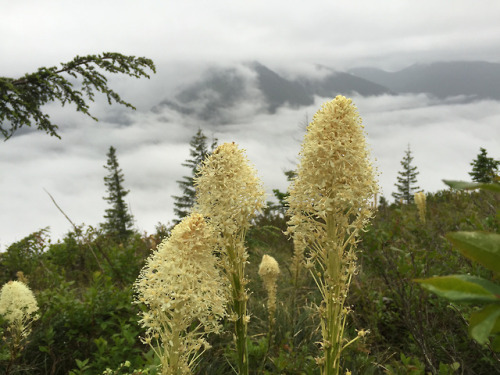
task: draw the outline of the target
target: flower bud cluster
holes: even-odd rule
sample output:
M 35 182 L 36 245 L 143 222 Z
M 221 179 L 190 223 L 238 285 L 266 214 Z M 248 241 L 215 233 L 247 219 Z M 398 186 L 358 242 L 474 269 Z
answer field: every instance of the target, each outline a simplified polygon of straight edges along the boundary
M 420 219 L 422 223 L 425 223 L 426 219 L 426 197 L 424 192 L 418 192 L 414 194 L 414 200 L 417 207 Z
M 262 261 L 259 266 L 258 273 L 262 279 L 268 294 L 268 308 L 269 314 L 272 318 L 276 310 L 277 281 L 277 279 L 280 273 L 280 269 L 277 261 L 271 256 L 267 255 L 263 255 Z
M 374 172 L 366 145 L 362 123 L 357 111 L 351 100 L 338 95 L 334 100 L 323 104 L 322 108 L 314 115 L 313 120 L 308 126 L 300 154 L 301 158 L 296 177 L 292 182 L 288 198 L 290 218 L 288 232 L 293 234 L 295 243 L 307 246 L 308 252 L 305 267 L 309 269 L 320 290 L 323 300 L 318 307 L 321 323 L 323 339 L 321 343 L 325 355 L 318 362 L 323 368 L 322 373 L 337 373 L 340 365 L 340 354 L 345 343 L 343 337 L 348 310 L 345 305 L 351 279 L 357 272 L 355 249 L 358 235 L 372 214 L 371 200 L 378 190 Z M 299 247 L 296 253 L 301 254 L 303 249 Z
M 217 249 L 217 237 L 213 229 L 200 214 L 194 213 L 187 217 L 173 229 L 170 237 L 162 242 L 154 253 L 149 257 L 134 286 L 137 293 L 135 302 L 145 304 L 149 310 L 142 312 L 140 323 L 147 329 L 145 341 L 150 344 L 152 337 L 162 342 L 165 357 L 162 361 L 164 369 L 170 365 L 168 358 L 181 357 L 176 366 L 190 367 L 189 356 L 203 346 L 209 346 L 201 337 L 210 332 L 220 333 L 221 327 L 219 320 L 226 315 L 227 289 L 225 280 L 217 268 L 218 261 L 214 254 Z M 196 333 L 192 332 L 192 323 L 199 323 L 198 327 L 204 331 Z
M 337 217 L 348 217 L 349 221 L 337 222 L 348 230 L 348 226 L 360 229 L 370 215 L 370 200 L 378 189 L 366 144 L 361 118 L 351 100 L 339 95 L 334 100 L 323 104 L 322 108 L 314 115 L 313 120 L 308 126 L 300 154 L 301 159 L 296 178 L 292 183 L 288 200 L 291 214 L 290 231 L 298 229 L 304 232 L 317 231 L 319 222 L 325 222 L 328 214 L 332 214 Z
M 0 291 L 0 313 L 9 324 L 12 327 L 22 328 L 23 335 L 30 334 L 24 330 L 28 324 L 39 318 L 36 314 L 38 307 L 34 294 L 28 286 L 22 282 L 18 281 L 10 281 L 3 285 Z
M 170 237 L 162 242 L 154 253 L 148 259 L 135 284 L 135 288 L 137 292 L 137 301 L 149 306 L 150 312 L 144 314 L 142 322 L 145 327 L 152 330 L 157 330 L 161 328 L 158 321 L 159 315 L 171 316 L 174 311 L 182 316 L 184 326 L 177 328 L 186 329 L 193 321 L 197 320 L 207 327 L 218 328 L 217 319 L 224 316 L 227 297 L 224 292 L 225 283 L 217 268 L 217 260 L 213 253 L 217 246 L 217 238 L 213 230 L 205 221 L 201 215 L 196 213 L 190 215 L 174 228 Z
M 196 194 L 197 200 L 196 210 L 209 218 L 212 224 L 223 233 L 233 235 L 248 228 L 253 217 L 265 204 L 265 193 L 261 182 L 257 176 L 256 171 L 250 164 L 243 150 L 239 149 L 235 143 L 224 143 L 217 148 L 204 162 L 195 181 Z

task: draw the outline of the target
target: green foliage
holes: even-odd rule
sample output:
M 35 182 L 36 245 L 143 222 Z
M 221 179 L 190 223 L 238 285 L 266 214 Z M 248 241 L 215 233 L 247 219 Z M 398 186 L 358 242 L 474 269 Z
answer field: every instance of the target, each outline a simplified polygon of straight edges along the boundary
M 288 207 L 287 199 L 290 193 L 286 192 L 282 192 L 278 189 L 272 189 L 274 197 L 278 200 L 278 205 L 273 202 L 267 202 L 267 208 L 269 211 L 276 212 L 278 215 L 285 216 L 289 206 Z M 296 176 L 296 172 L 293 170 L 289 170 L 284 172 L 286 176 L 288 181 L 291 182 Z
M 500 302 L 500 286 L 490 282 L 480 277 L 464 275 L 454 275 L 450 276 L 439 276 L 427 279 L 417 279 L 423 286 L 434 293 L 451 301 L 462 303 L 495 303 Z
M 76 110 L 85 114 L 96 120 L 89 112 L 89 105 L 84 99 L 94 101 L 95 91 L 103 93 L 107 98 L 109 105 L 113 102 L 135 109 L 131 104 L 125 101 L 114 91 L 108 87 L 107 79 L 103 72 L 114 74 L 120 73 L 136 78 L 145 77 L 150 78 L 145 69 L 150 69 L 155 73 L 155 65 L 151 60 L 143 57 L 127 56 L 117 53 L 106 52 L 100 55 L 77 56 L 71 61 L 67 63 L 61 63 L 61 67 L 40 68 L 34 73 L 29 73 L 18 79 L 0 77 L 0 131 L 6 140 L 22 127 L 35 125 L 39 129 L 53 136 L 60 137 L 57 132 L 58 126 L 52 123 L 48 114 L 42 111 L 43 105 L 53 101 L 58 101 L 63 105 L 71 103 L 76 105 Z M 79 90 L 75 89 L 72 82 L 73 79 L 81 79 L 81 86 Z
M 447 180 L 443 180 L 443 182 L 450 186 L 451 188 L 459 190 L 467 190 L 480 189 L 489 191 L 500 192 L 500 187 L 498 184 L 486 183 L 476 183 L 460 181 Z
M 393 361 L 385 367 L 385 373 L 388 375 L 422 375 L 431 374 L 431 372 L 427 372 L 424 364 L 417 358 L 405 356 L 402 352 L 400 356 L 400 361 Z M 435 375 L 449 375 L 456 374 L 460 368 L 460 364 L 458 362 L 454 362 L 451 364 L 446 364 L 440 363 L 436 373 L 435 371 Z
M 15 279 L 18 271 L 22 271 L 26 274 L 34 274 L 43 264 L 41 261 L 41 256 L 50 243 L 48 232 L 49 232 L 48 228 L 45 228 L 31 234 L 17 242 L 10 245 L 5 252 L 0 253 L 0 264 L 4 265 L 0 269 L 0 285 Z
M 500 285 L 491 282 L 483 278 L 465 275 L 452 275 L 416 280 L 424 287 L 434 293 L 453 302 L 462 303 L 487 304 L 483 308 L 471 314 L 469 320 L 469 333 L 479 344 L 486 344 L 490 335 L 494 335 L 491 344 L 494 351 L 500 351 Z M 453 232 L 447 234 L 447 238 L 461 254 L 471 260 L 476 262 L 489 269 L 495 274 L 500 275 L 500 234 L 484 232 Z M 474 185 L 460 185 L 466 188 L 474 188 Z M 453 187 L 457 187 L 457 183 L 452 183 Z
M 127 238 L 132 233 L 131 229 L 133 222 L 133 217 L 128 211 L 128 206 L 123 198 L 130 192 L 124 189 L 123 184 L 124 180 L 124 176 L 117 159 L 116 150 L 113 146 L 110 146 L 107 156 L 107 164 L 103 167 L 108 170 L 108 175 L 104 177 L 104 180 L 108 196 L 103 198 L 111 205 L 111 208 L 107 209 L 105 216 L 106 222 L 102 226 L 103 228 L 109 235 L 114 236 L 122 240 Z
M 209 149 L 207 145 L 207 138 L 200 128 L 192 138 L 190 142 L 190 153 L 191 159 L 186 160 L 182 165 L 191 169 L 191 176 L 183 176 L 182 180 L 176 181 L 183 192 L 183 196 L 173 196 L 174 200 L 174 212 L 179 219 L 174 222 L 179 223 L 181 219 L 188 215 L 195 202 L 195 196 L 194 179 L 197 175 L 202 162 L 208 156 L 214 151 L 217 145 L 217 139 L 213 139 Z
M 484 190 L 469 192 L 449 190 L 427 195 L 427 215 L 425 223 L 420 222 L 415 204 L 380 206 L 374 222 L 361 237 L 360 272 L 353 280 L 347 304 L 352 310 L 348 317 L 351 328 L 346 334 L 347 340 L 356 337 L 355 328 L 369 330 L 369 334 L 348 347 L 343 354 L 342 367 L 356 374 L 491 374 L 500 372 L 499 357 L 487 347 L 469 338 L 467 332 L 479 337 L 488 337 L 499 329 L 494 291 L 498 288 L 490 270 L 455 251 L 445 236 L 450 232 L 499 233 L 500 220 L 495 209 L 500 203 L 500 196 Z M 137 321 L 140 306 L 132 304 L 131 287 L 151 250 L 168 234 L 168 228 L 159 224 L 155 235 L 133 233 L 123 241 L 108 235 L 102 229 L 85 226 L 76 227 L 59 241 L 51 242 L 46 229 L 34 233 L 8 247 L 0 256 L 0 276 L 4 282 L 15 278 L 18 271 L 23 271 L 36 295 L 40 308 L 40 318 L 33 326 L 33 332 L 12 373 L 21 374 L 121 374 L 125 375 L 156 374 L 158 362 L 149 347 L 141 343 L 139 336 L 143 335 Z M 286 228 L 285 218 L 276 211 L 268 210 L 256 218 L 247 238 L 249 258 L 246 273 L 250 295 L 248 310 L 251 320 L 248 326 L 250 374 L 319 375 L 315 358 L 320 354 L 317 310 L 312 307 L 322 299 L 311 277 L 305 271 L 296 285 L 291 267 L 292 241 L 282 233 Z M 478 308 L 473 303 L 459 304 L 433 295 L 411 280 L 450 274 L 464 274 L 458 280 L 472 283 L 472 288 L 480 288 L 479 298 L 489 300 Z M 212 346 L 200 360 L 197 374 L 224 375 L 232 373 L 236 363 L 231 322 L 225 322 L 225 333 L 208 337 Z M 272 341 L 267 334 L 266 292 L 257 273 L 262 254 L 270 254 L 279 262 L 282 273 L 278 280 L 276 322 Z M 472 247 L 481 242 L 468 236 L 458 238 Z M 5 354 L 0 344 L 0 373 L 4 370 Z M 485 253 L 485 266 L 491 264 L 490 253 Z M 475 190 L 477 184 L 466 186 Z
M 394 184 L 397 188 L 398 192 L 392 193 L 392 195 L 397 201 L 402 200 L 406 203 L 412 203 L 414 199 L 414 193 L 421 189 L 416 185 L 417 181 L 417 177 L 416 177 L 419 173 L 416 166 L 412 166 L 413 157 L 411 155 L 411 150 L 408 144 L 408 148 L 403 159 L 401 163 L 403 170 L 398 173 L 400 175 L 397 177 L 398 183 Z
M 492 274 L 486 269 L 470 261 L 454 251 L 444 236 L 452 230 L 465 231 L 476 229 L 498 231 L 498 221 L 495 210 L 500 202 L 497 196 L 487 191 L 468 193 L 453 191 L 442 191 L 427 195 L 427 215 L 425 223 L 420 222 L 416 205 L 395 205 L 380 207 L 373 224 L 365 234 L 360 245 L 363 250 L 359 260 L 362 268 L 352 287 L 350 302 L 354 311 L 352 317 L 354 326 L 370 330 L 366 343 L 374 362 L 383 366 L 392 364 L 394 353 L 401 353 L 420 362 L 421 373 L 439 373 L 441 367 L 458 362 L 463 373 L 495 373 L 500 371 L 500 366 L 496 355 L 468 338 L 466 317 L 475 311 L 471 306 L 451 304 L 443 299 L 429 297 L 428 292 L 411 281 L 437 275 L 462 273 L 474 278 L 479 277 L 488 278 Z M 399 374 L 407 373 L 407 369 L 400 369 Z
M 500 165 L 500 160 L 496 160 L 487 156 L 487 150 L 481 147 L 480 152 L 475 160 L 470 164 L 472 167 L 472 172 L 468 172 L 474 182 L 485 183 L 490 183 L 495 182 L 498 172 Z

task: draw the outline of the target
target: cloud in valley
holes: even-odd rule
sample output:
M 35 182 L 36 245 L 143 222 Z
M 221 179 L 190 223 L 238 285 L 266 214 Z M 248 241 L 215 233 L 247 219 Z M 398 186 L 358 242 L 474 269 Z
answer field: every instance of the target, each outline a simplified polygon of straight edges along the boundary
M 311 119 L 323 102 L 332 98 L 318 97 L 347 81 L 377 93 L 351 94 L 363 118 L 372 152 L 379 170 L 382 192 L 389 200 L 405 149 L 410 144 L 419 174 L 419 184 L 426 192 L 444 189 L 441 178 L 469 180 L 470 163 L 484 146 L 492 157 L 500 159 L 500 101 L 459 97 L 439 99 L 418 92 L 389 96 L 389 89 L 342 72 L 357 67 L 375 67 L 394 72 L 419 62 L 483 60 L 500 63 L 500 1 L 489 0 L 473 3 L 463 0 L 440 2 L 425 0 L 418 2 L 373 1 L 331 2 L 316 0 L 305 2 L 264 1 L 240 2 L 188 0 L 182 2 L 121 0 L 68 2 L 63 0 L 19 0 L 0 4 L 3 21 L 0 26 L 0 77 L 17 77 L 43 66 L 53 66 L 80 56 L 108 51 L 151 58 L 157 65 L 157 73 L 149 79 L 134 80 L 128 77 L 110 77 L 110 86 L 138 108 L 135 112 L 116 105 L 110 107 L 98 93 L 90 112 L 101 120 L 96 122 L 69 107 L 61 108 L 57 102 L 46 107 L 55 123 L 60 125 L 61 140 L 31 129 L 23 129 L 8 141 L 0 143 L 0 249 L 39 229 L 50 226 L 53 237 L 59 238 L 72 228 L 45 193 L 45 188 L 74 222 L 96 225 L 101 222 L 106 208 L 104 183 L 106 156 L 109 146 L 114 145 L 125 179 L 125 187 L 131 191 L 127 198 L 138 229 L 152 232 L 158 222 L 167 223 L 173 219 L 173 196 L 181 193 L 176 181 L 191 172 L 181 165 L 189 156 L 189 141 L 200 127 L 208 137 L 217 137 L 220 143 L 234 141 L 247 150 L 249 159 L 256 165 L 271 200 L 273 189 L 287 190 L 287 182 L 283 172 L 294 167 L 304 131 L 304 118 Z M 267 95 L 261 88 L 270 83 Z M 332 78 L 332 71 L 338 72 L 337 81 Z
M 62 141 L 35 132 L 12 138 L 0 148 L 0 166 L 2 173 L 0 192 L 2 210 L 0 242 L 4 245 L 46 226 L 50 226 L 56 238 L 72 228 L 58 211 L 44 191 L 48 190 L 74 222 L 95 225 L 102 221 L 106 203 L 102 198 L 105 194 L 104 182 L 106 154 L 110 144 L 117 148 L 118 159 L 125 175 L 125 186 L 132 191 L 127 198 L 140 230 L 152 231 L 158 222 L 167 223 L 174 218 L 172 196 L 181 193 L 176 181 L 190 171 L 181 165 L 189 156 L 189 141 L 200 125 L 205 134 L 219 139 L 219 143 L 234 141 L 247 150 L 248 157 L 258 170 L 271 200 L 273 189 L 287 190 L 287 182 L 283 172 L 294 167 L 304 131 L 302 124 L 306 115 L 310 118 L 327 98 L 317 98 L 313 106 L 298 108 L 281 107 L 275 114 L 261 113 L 243 116 L 243 121 L 222 125 L 201 122 L 193 117 L 181 115 L 165 106 L 161 112 L 144 111 L 121 114 L 128 117 L 128 125 L 122 126 L 115 123 L 96 123 L 73 112 L 63 110 L 68 127 L 62 128 Z M 500 158 L 499 102 L 485 101 L 463 104 L 444 102 L 438 103 L 424 94 L 416 95 L 367 97 L 354 96 L 353 100 L 363 117 L 369 143 L 380 174 L 380 184 L 384 195 L 390 200 L 404 151 L 410 142 L 415 164 L 420 172 L 418 185 L 426 191 L 444 189 L 441 178 L 468 179 L 469 164 L 477 155 L 480 147 L 485 147 L 493 157 Z M 245 111 L 245 103 L 232 108 L 234 118 Z

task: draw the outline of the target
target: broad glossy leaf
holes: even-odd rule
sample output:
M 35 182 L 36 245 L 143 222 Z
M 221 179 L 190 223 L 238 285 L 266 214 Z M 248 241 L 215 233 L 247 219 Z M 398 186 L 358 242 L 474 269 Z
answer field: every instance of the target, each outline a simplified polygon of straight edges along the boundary
M 419 279 L 415 280 L 428 290 L 442 297 L 455 302 L 476 303 L 489 303 L 496 302 L 500 304 L 500 286 L 479 277 L 464 275 L 451 275 L 449 276 L 441 276 L 424 279 Z
M 479 263 L 485 267 L 497 273 L 500 273 L 500 234 L 484 232 L 451 232 L 446 235 L 446 237 L 463 255 L 470 259 Z
M 491 343 L 492 349 L 497 352 L 500 352 L 500 335 L 495 335 L 492 340 Z
M 454 189 L 461 190 L 467 190 L 480 189 L 493 191 L 498 192 L 500 192 L 500 184 L 496 183 L 478 183 L 462 181 L 448 180 L 443 180 L 443 182 L 449 186 Z
M 500 320 L 500 305 L 494 304 L 496 305 L 489 305 L 479 311 L 472 313 L 470 317 L 469 324 L 469 332 L 471 336 L 478 342 L 482 344 L 486 343 L 495 326 L 498 326 L 499 323 L 496 322 Z

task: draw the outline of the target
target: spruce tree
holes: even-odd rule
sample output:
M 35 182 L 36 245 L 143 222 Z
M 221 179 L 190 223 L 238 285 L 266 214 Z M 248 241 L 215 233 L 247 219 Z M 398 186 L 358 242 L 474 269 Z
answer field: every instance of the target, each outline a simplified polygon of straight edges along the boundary
M 483 183 L 488 183 L 495 182 L 495 177 L 497 176 L 500 165 L 500 160 L 496 160 L 487 156 L 487 150 L 481 147 L 480 152 L 477 157 L 470 165 L 473 167 L 471 172 L 469 174 L 474 182 Z
M 23 126 L 35 126 L 39 129 L 53 136 L 60 138 L 57 125 L 51 122 L 49 114 L 44 111 L 45 104 L 58 101 L 63 105 L 70 103 L 75 104 L 77 111 L 85 114 L 96 120 L 89 111 L 89 101 L 94 101 L 94 96 L 97 91 L 105 94 L 109 104 L 116 103 L 135 109 L 132 105 L 121 98 L 118 93 L 108 87 L 106 73 L 115 74 L 120 73 L 136 78 L 144 77 L 149 78 L 146 68 L 156 72 L 153 61 L 143 57 L 128 56 L 117 53 L 107 52 L 99 55 L 76 56 L 72 61 L 48 68 L 44 67 L 39 68 L 37 72 L 27 74 L 20 78 L 0 77 L 0 135 L 7 139 Z M 74 85 L 77 79 L 81 81 L 78 85 Z
M 217 145 L 217 139 L 213 139 L 209 149 L 207 145 L 207 138 L 200 128 L 192 138 L 190 142 L 190 153 L 191 159 L 186 160 L 182 165 L 191 169 L 191 176 L 183 176 L 181 181 L 176 181 L 183 192 L 182 196 L 171 196 L 175 199 L 174 206 L 174 212 L 179 219 L 173 221 L 175 223 L 179 223 L 181 219 L 187 216 L 195 202 L 195 195 L 194 180 L 204 159 L 213 152 Z
M 122 240 L 129 236 L 132 232 L 131 228 L 133 223 L 133 217 L 128 211 L 128 207 L 124 199 L 129 192 L 130 191 L 124 189 L 123 184 L 124 180 L 124 176 L 117 159 L 116 150 L 112 145 L 107 154 L 107 164 L 103 166 L 108 170 L 109 174 L 103 178 L 107 189 L 107 196 L 103 198 L 111 205 L 111 208 L 106 209 L 106 213 L 104 217 L 107 221 L 102 226 L 105 232 Z
M 397 188 L 397 192 L 392 193 L 392 196 L 398 201 L 403 200 L 404 203 L 409 203 L 413 202 L 414 197 L 413 196 L 420 188 L 416 185 L 418 172 L 416 166 L 412 166 L 412 159 L 410 145 L 408 145 L 408 149 L 406 150 L 405 155 L 401 163 L 403 170 L 397 173 L 400 175 L 397 177 L 398 183 L 394 184 Z

